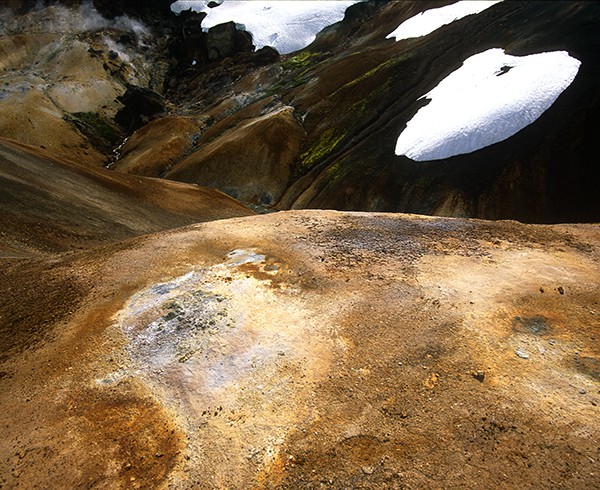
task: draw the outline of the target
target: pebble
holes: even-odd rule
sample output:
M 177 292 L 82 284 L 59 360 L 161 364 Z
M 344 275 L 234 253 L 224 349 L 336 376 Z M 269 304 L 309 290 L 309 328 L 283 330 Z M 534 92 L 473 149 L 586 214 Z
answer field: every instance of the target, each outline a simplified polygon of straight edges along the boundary
M 372 475 L 374 472 L 374 468 L 371 466 L 363 466 L 362 469 L 363 473 L 367 475 Z
M 522 350 L 518 350 L 514 353 L 519 357 L 523 359 L 528 359 L 529 357 L 529 355 L 525 352 Z

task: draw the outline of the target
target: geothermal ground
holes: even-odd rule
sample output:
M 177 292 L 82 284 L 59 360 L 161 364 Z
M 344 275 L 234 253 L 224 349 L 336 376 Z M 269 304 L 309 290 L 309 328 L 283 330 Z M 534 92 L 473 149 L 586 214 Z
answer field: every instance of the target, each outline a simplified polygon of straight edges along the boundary
M 292 53 L 253 48 L 251 35 L 232 22 L 201 30 L 220 7 L 204 5 L 208 14 L 171 14 L 169 0 L 68 0 L 44 2 L 10 0 L 0 7 L 0 449 L 0 489 L 539 489 L 600 489 L 600 217 L 597 197 L 600 107 L 599 2 L 495 2 L 416 37 L 405 37 L 403 23 L 424 11 L 424 2 L 352 2 L 342 21 L 323 29 L 312 44 Z M 308 26 L 292 19 L 276 43 L 298 42 Z M 566 73 L 544 62 L 542 71 L 526 63 L 557 58 L 568 64 Z M 276 20 L 284 14 L 279 7 L 257 19 Z M 419 161 L 413 143 L 432 150 Z M 442 115 L 418 119 L 441 103 Z M 438 149 L 431 149 L 433 128 L 440 134 Z M 408 139 L 410 152 L 396 151 Z M 435 91 L 435 103 L 421 99 Z M 426 7 L 448 7 L 437 0 Z
M 218 221 L 142 237 L 92 250 L 23 261 L 6 261 L 2 280 L 2 389 L 3 437 L 0 444 L 2 484 L 8 488 L 60 487 L 65 488 L 465 488 L 594 488 L 598 482 L 598 405 L 600 398 L 598 249 L 600 232 L 590 225 L 540 226 L 403 215 L 306 211 Z

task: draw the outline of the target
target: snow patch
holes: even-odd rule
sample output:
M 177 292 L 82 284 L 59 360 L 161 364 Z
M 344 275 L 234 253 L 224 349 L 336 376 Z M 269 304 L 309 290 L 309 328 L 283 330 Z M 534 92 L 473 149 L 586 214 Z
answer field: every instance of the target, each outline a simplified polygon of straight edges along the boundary
M 322 29 L 343 19 L 345 9 L 361 0 L 316 0 L 238 1 L 224 0 L 220 6 L 209 8 L 207 0 L 185 1 L 179 0 L 171 6 L 172 11 L 176 13 L 189 9 L 199 12 L 204 12 L 208 15 L 203 22 L 203 28 L 207 29 L 216 25 L 232 21 L 241 25 L 253 35 L 253 44 L 259 49 L 265 46 L 272 46 L 282 54 L 286 54 L 303 48 L 311 43 Z
M 420 98 L 430 99 L 429 104 L 421 108 L 409 122 L 398 138 L 395 153 L 419 161 L 426 161 L 444 159 L 456 155 L 469 153 L 507 139 L 539 118 L 573 81 L 578 72 L 581 63 L 564 51 L 548 52 L 519 57 L 506 54 L 502 49 L 494 48 L 472 56 L 465 60 L 462 66 L 444 79 L 432 90 Z
M 412 38 L 424 36 L 434 31 L 443 26 L 470 15 L 479 13 L 502 0 L 493 0 L 489 1 L 485 0 L 466 0 L 442 7 L 427 10 L 416 15 L 403 22 L 400 26 L 386 37 L 387 39 L 395 37 L 396 41 Z

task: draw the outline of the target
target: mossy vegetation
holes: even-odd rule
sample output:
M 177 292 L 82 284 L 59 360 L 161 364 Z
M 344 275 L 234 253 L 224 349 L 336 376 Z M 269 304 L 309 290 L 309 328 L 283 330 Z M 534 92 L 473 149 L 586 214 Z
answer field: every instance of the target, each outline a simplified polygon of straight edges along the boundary
M 323 55 L 318 53 L 312 53 L 309 51 L 305 51 L 282 62 L 281 66 L 287 70 L 292 71 L 284 79 L 275 84 L 266 92 L 266 96 L 278 95 L 281 93 L 299 86 L 307 82 L 306 75 L 312 68 L 322 60 Z
M 109 121 L 98 114 L 93 112 L 86 112 L 84 113 L 76 113 L 75 115 L 88 126 L 92 127 L 100 137 L 112 143 L 117 143 L 121 136 L 120 131 Z
M 298 69 L 307 67 L 316 60 L 317 53 L 313 53 L 309 51 L 303 51 L 298 54 L 290 58 L 282 63 L 282 67 L 286 69 Z
M 326 174 L 328 178 L 329 184 L 333 184 L 341 179 L 347 172 L 346 168 L 343 161 L 338 160 L 326 170 Z
M 300 155 L 300 163 L 296 169 L 294 177 L 298 177 L 305 174 L 311 170 L 321 161 L 333 152 L 338 145 L 343 139 L 345 134 L 334 129 L 328 129 L 323 132 L 316 143 L 313 145 L 305 152 Z
M 386 61 L 380 64 L 368 71 L 362 75 L 352 80 L 341 87 L 334 92 L 331 96 L 334 96 L 343 91 L 349 89 L 370 78 L 374 75 L 381 70 L 390 67 L 405 58 L 403 57 L 399 58 L 393 58 Z
M 80 112 L 66 115 L 64 119 L 72 124 L 89 140 L 92 145 L 101 150 L 111 150 L 119 143 L 122 138 L 122 133 L 114 123 L 106 118 L 95 112 Z
M 306 82 L 304 77 L 299 76 L 290 80 L 290 79 L 278 83 L 272 86 L 265 94 L 267 97 L 275 95 L 280 95 L 281 93 L 301 85 Z

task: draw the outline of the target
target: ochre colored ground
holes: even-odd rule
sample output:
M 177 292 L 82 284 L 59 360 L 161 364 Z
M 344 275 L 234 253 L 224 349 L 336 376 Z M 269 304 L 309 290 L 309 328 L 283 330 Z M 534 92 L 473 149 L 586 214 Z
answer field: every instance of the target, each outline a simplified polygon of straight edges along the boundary
M 0 443 L 0 484 L 7 488 L 517 488 L 598 488 L 600 375 L 598 251 L 600 232 L 596 225 L 543 226 L 401 215 L 307 211 L 282 213 L 210 222 L 86 250 L 38 259 L 4 260 L 0 284 L 0 381 L 2 424 Z

